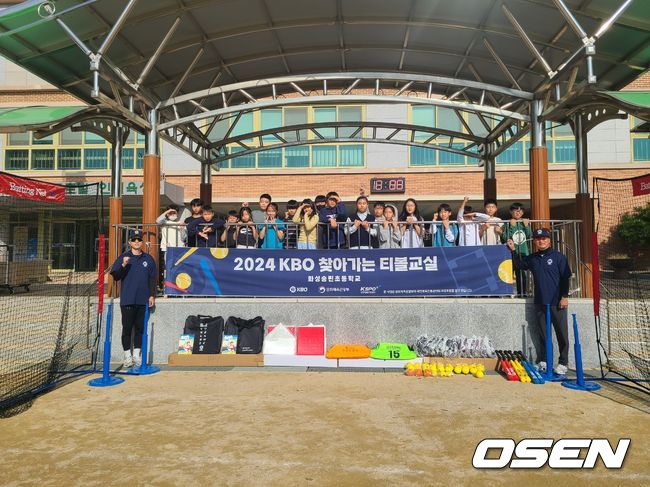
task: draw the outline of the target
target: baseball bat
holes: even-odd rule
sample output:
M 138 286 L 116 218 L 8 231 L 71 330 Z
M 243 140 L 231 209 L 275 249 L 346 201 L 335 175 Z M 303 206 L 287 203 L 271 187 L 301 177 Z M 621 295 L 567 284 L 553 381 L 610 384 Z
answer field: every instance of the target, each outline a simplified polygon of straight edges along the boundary
M 527 370 L 533 382 L 537 384 L 544 384 L 545 382 L 544 378 L 539 373 L 534 365 L 529 361 L 526 358 L 522 351 L 515 351 L 514 353 L 516 357 L 520 360 L 523 365 Z
M 507 350 L 509 351 L 504 351 L 505 356 L 509 361 L 522 382 L 529 383 L 533 381 L 525 369 L 517 359 L 514 356 L 511 351 Z
M 501 371 L 505 374 L 508 381 L 519 381 L 519 378 L 514 371 L 511 366 L 508 362 L 504 357 L 503 353 L 500 349 L 495 351 L 501 367 Z

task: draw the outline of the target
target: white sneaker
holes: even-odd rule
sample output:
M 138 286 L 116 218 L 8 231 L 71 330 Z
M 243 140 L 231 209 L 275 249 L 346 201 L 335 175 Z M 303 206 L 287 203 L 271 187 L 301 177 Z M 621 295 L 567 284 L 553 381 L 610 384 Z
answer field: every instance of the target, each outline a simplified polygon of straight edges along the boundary
M 555 369 L 555 373 L 559 375 L 566 375 L 568 368 L 564 365 L 560 364 L 559 363 Z
M 140 367 L 142 364 L 141 349 L 140 349 L 135 348 L 133 352 L 133 363 L 135 367 Z
M 547 366 L 546 362 L 539 362 L 537 365 L 537 370 L 541 373 L 545 373 L 547 370 Z
M 124 351 L 124 358 L 123 365 L 125 368 L 129 368 L 133 367 L 133 357 L 130 350 L 126 350 L 128 351 Z

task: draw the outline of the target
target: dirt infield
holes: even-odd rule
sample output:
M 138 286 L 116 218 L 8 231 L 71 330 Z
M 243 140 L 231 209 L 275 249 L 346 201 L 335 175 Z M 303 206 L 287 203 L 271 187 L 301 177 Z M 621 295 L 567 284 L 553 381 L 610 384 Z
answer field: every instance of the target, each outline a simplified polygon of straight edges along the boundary
M 557 384 L 538 386 L 507 382 L 499 377 L 409 378 L 395 373 L 291 372 L 261 371 L 165 371 L 149 377 L 132 377 L 119 387 L 90 389 L 82 379 L 40 397 L 27 412 L 0 421 L 0 469 L 3 485 L 362 485 L 480 485 L 499 483 L 574 485 L 649 485 L 650 479 L 647 456 L 650 445 L 650 419 L 644 399 L 632 399 L 629 405 L 621 404 L 620 398 L 570 391 Z M 595 470 L 477 471 L 470 465 L 476 443 L 487 437 L 523 438 L 606 437 L 615 444 L 622 437 L 633 438 L 623 469 L 607 471 L 599 462 Z

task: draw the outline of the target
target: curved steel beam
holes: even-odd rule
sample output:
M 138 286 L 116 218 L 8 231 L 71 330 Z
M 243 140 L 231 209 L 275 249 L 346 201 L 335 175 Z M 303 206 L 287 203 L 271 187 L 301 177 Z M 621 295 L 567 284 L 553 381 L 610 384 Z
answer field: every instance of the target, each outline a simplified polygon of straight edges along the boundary
M 447 146 L 435 144 L 429 144 L 407 140 L 385 139 L 329 138 L 313 139 L 302 141 L 285 142 L 271 146 L 253 147 L 244 150 L 233 154 L 218 155 L 217 157 L 210 157 L 210 163 L 218 165 L 219 163 L 233 158 L 281 148 L 309 145 L 349 143 L 374 143 L 400 145 L 419 147 L 446 152 L 452 153 L 480 160 L 485 156 L 478 153 L 456 149 Z
M 355 133 L 362 134 L 363 130 L 371 129 L 375 134 L 377 130 L 393 130 L 393 136 L 389 140 L 394 138 L 400 132 L 410 133 L 412 139 L 416 132 L 429 134 L 433 140 L 438 136 L 442 135 L 446 137 L 474 142 L 476 144 L 485 143 L 485 138 L 462 132 L 433 127 L 389 122 L 361 121 L 343 121 L 335 122 L 309 123 L 285 126 L 245 133 L 210 143 L 209 148 L 216 149 L 250 139 L 260 138 L 268 135 L 294 133 L 305 131 L 310 131 L 318 137 L 321 130 L 328 129 L 338 130 L 347 128 L 356 129 Z M 352 137 L 351 140 L 361 140 L 364 136 L 357 138 Z
M 312 105 L 337 103 L 341 104 L 360 103 L 373 103 L 418 104 L 438 106 L 476 113 L 486 113 L 506 118 L 528 122 L 530 117 L 519 113 L 488 106 L 469 103 L 436 99 L 410 97 L 406 96 L 342 95 L 330 95 L 326 96 L 308 96 L 253 102 L 235 106 L 220 108 L 175 119 L 159 124 L 159 130 L 161 130 L 194 123 L 201 120 L 236 112 L 258 110 L 266 108 L 308 104 Z
M 376 81 L 395 82 L 411 82 L 420 83 L 425 85 L 422 91 L 427 92 L 428 84 L 468 88 L 506 95 L 512 97 L 527 100 L 532 100 L 534 95 L 530 92 L 477 81 L 441 76 L 425 75 L 397 72 L 393 73 L 379 72 L 333 72 L 278 77 L 254 80 L 214 87 L 170 98 L 159 103 L 157 109 L 163 109 L 169 106 L 206 97 L 257 88 L 265 88 L 272 89 L 273 86 L 284 85 L 292 86 L 291 83 L 334 81 L 347 81 L 366 80 L 374 86 Z M 273 96 L 273 92 L 269 92 L 269 96 Z M 294 86 L 291 91 L 296 91 Z

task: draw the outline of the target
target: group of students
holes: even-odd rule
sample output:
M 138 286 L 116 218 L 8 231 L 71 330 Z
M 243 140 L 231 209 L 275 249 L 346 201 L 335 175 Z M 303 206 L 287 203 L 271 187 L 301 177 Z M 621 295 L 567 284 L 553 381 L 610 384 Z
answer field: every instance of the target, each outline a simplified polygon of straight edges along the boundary
M 484 212 L 473 211 L 466 196 L 458 209 L 456 221 L 452 221 L 452 208 L 446 203 L 440 204 L 430 221 L 425 221 L 414 198 L 406 199 L 400 212 L 394 205 L 376 201 L 371 210 L 368 198 L 363 195 L 357 198 L 355 212 L 350 216 L 336 191 L 300 202 L 291 199 L 287 203 L 284 218 L 280 218 L 278 206 L 267 193 L 259 197 L 259 209 L 253 209 L 245 202 L 238 211 L 229 211 L 225 221 L 215 215 L 214 210 L 199 199 L 191 200 L 191 212 L 184 208 L 180 215 L 178 206 L 169 205 L 156 221 L 161 227 L 161 252 L 168 246 L 211 247 L 280 249 L 285 248 L 310 249 L 323 249 L 418 248 L 426 246 L 443 247 L 503 244 L 510 238 L 515 242 L 518 254 L 527 255 L 531 231 L 528 220 L 523 218 L 524 206 L 517 202 L 510 206 L 511 220 L 504 222 L 496 216 L 498 209 L 496 200 L 485 200 Z
M 572 274 L 565 255 L 551 247 L 551 231 L 545 228 L 531 229 L 521 204 L 515 203 L 510 208 L 511 220 L 503 222 L 496 217 L 497 209 L 496 200 L 486 200 L 483 212 L 475 212 L 467 204 L 468 198 L 463 199 L 455 222 L 450 221 L 452 211 L 448 204 L 441 204 L 430 222 L 423 221 L 414 198 L 406 200 L 399 215 L 394 205 L 375 203 L 371 215 L 367 196 L 358 196 L 356 203 L 356 213 L 349 215 L 336 192 L 331 192 L 317 203 L 305 198 L 301 204 L 290 200 L 284 220 L 278 219 L 278 207 L 267 193 L 260 197 L 258 210 L 252 210 L 245 202 L 238 212 L 230 211 L 226 222 L 215 216 L 213 209 L 197 199 L 191 201 L 191 215 L 187 210 L 179 215 L 179 207 L 169 206 L 157 220 L 162 228 L 159 266 L 143 249 L 142 230 L 131 231 L 128 237 L 129 249 L 117 258 L 111 267 L 110 273 L 116 281 L 121 281 L 122 344 L 124 349 L 126 367 L 139 366 L 142 362 L 141 354 L 143 322 L 146 306 L 154 306 L 157 269 L 164 269 L 164 256 L 167 246 L 197 246 L 217 247 L 217 241 L 229 247 L 248 248 L 280 248 L 293 245 L 301 249 L 328 248 L 350 248 L 403 248 L 424 247 L 424 230 L 429 226 L 433 246 L 478 245 L 494 245 L 505 243 L 512 253 L 518 295 L 523 295 L 527 284 L 526 270 L 531 272 L 534 281 L 536 320 L 533 329 L 540 337 L 538 353 L 539 369 L 543 371 L 553 365 L 544 363 L 545 352 L 544 335 L 547 311 L 555 330 L 560 352 L 556 373 L 563 375 L 567 372 L 569 346 L 567 316 L 569 281 Z M 532 238 L 535 253 L 529 253 L 528 241 Z M 134 331 L 133 353 L 131 351 L 131 335 Z M 319 232 L 319 224 L 325 227 Z

